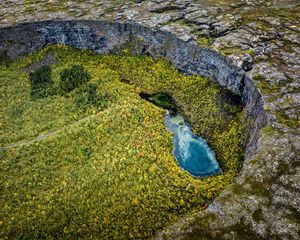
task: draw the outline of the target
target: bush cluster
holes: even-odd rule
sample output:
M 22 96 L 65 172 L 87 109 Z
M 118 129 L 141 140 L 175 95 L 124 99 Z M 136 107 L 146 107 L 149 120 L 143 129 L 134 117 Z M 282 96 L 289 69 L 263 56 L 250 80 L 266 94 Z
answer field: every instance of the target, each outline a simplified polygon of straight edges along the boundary
M 109 98 L 109 94 L 104 94 L 100 95 L 97 91 L 97 85 L 93 83 L 87 83 L 91 80 L 91 75 L 86 71 L 82 65 L 75 65 L 70 68 L 64 69 L 60 74 L 60 81 L 57 90 L 64 95 L 69 95 L 69 97 L 74 98 L 74 102 L 77 108 L 79 108 L 83 111 L 93 108 L 100 110 L 106 109 L 108 104 Z M 55 94 L 54 85 L 52 78 L 52 72 L 50 66 L 44 66 L 31 73 L 30 72 L 29 77 L 31 88 L 30 92 L 31 96 L 34 100 L 47 97 L 47 96 Z M 72 92 L 72 95 L 67 94 Z M 78 89 L 73 92 L 72 91 Z
M 92 83 L 88 83 L 84 88 L 82 94 L 76 97 L 75 102 L 76 106 L 81 109 L 86 110 L 91 107 L 95 107 L 98 110 L 102 110 L 106 108 L 107 108 L 109 98 L 108 94 L 104 94 L 103 96 L 99 96 L 99 95 L 97 92 L 97 85 Z
M 38 99 L 46 97 L 55 94 L 54 83 L 52 79 L 52 72 L 50 67 L 48 66 L 43 66 L 33 72 L 29 73 L 30 87 L 30 94 L 32 99 Z
M 91 77 L 89 73 L 86 71 L 82 65 L 75 65 L 71 67 L 71 68 L 63 70 L 60 74 L 61 79 L 60 86 L 61 90 L 65 92 L 70 92 L 75 89 L 86 83 L 90 81 Z

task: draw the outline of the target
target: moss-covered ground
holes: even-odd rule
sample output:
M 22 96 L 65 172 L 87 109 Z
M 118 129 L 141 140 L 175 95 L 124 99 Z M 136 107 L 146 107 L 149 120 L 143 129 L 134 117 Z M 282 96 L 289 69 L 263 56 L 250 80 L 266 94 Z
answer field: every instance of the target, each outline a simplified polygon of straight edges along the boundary
M 177 71 L 166 61 L 162 59 L 155 60 L 146 56 L 129 56 L 97 55 L 90 51 L 78 50 L 62 46 L 52 46 L 18 61 L 0 65 L 1 112 L 0 139 L 0 239 L 112 239 L 149 238 L 159 230 L 176 221 L 182 216 L 201 211 L 227 186 L 235 179 L 241 167 L 243 156 L 243 148 L 241 144 L 240 106 L 229 101 L 229 97 L 211 80 L 197 76 L 184 76 Z M 187 118 L 196 133 L 206 138 L 215 152 L 223 170 L 222 174 L 202 179 L 195 178 L 179 168 L 172 155 L 172 137 L 164 125 L 164 110 L 138 96 L 142 91 L 151 94 L 163 92 L 171 96 L 180 110 Z M 32 63 L 41 61 L 47 52 L 55 57 L 56 63 L 51 66 L 54 93 L 46 97 L 35 99 L 30 94 L 29 72 L 24 71 Z M 61 72 L 75 65 L 82 65 L 91 77 L 89 82 L 67 93 L 62 93 L 59 89 Z M 91 91 L 97 98 L 96 105 L 88 101 Z

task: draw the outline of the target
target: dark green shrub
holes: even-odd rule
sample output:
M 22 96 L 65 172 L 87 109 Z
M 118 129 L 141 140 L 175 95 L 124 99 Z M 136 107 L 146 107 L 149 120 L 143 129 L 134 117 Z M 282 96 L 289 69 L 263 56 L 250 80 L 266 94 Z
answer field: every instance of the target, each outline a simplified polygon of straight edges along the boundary
M 8 57 L 7 51 L 3 51 L 5 52 L 0 53 L 0 67 L 1 65 L 4 66 L 8 66 L 11 62 L 12 61 L 9 56 Z
M 92 107 L 96 108 L 98 110 L 102 110 L 106 108 L 107 108 L 109 97 L 107 94 L 105 94 L 101 96 L 97 93 L 97 85 L 92 83 L 89 84 L 84 87 L 82 94 L 76 98 L 75 103 L 77 107 L 82 109 L 85 110 Z
M 63 70 L 60 74 L 61 79 L 60 86 L 61 90 L 62 90 L 65 92 L 70 92 L 83 84 L 88 82 L 91 78 L 90 74 L 86 71 L 82 65 L 74 65 L 74 66 L 68 69 Z
M 96 107 L 99 107 L 100 103 L 100 99 L 97 94 L 97 86 L 94 84 L 90 84 L 86 86 L 87 99 L 88 103 Z
M 29 73 L 30 86 L 31 86 L 30 94 L 33 99 L 37 99 L 46 97 L 54 94 L 55 92 L 54 87 L 54 83 L 52 79 L 52 72 L 50 67 L 48 66 L 43 66 L 33 72 Z

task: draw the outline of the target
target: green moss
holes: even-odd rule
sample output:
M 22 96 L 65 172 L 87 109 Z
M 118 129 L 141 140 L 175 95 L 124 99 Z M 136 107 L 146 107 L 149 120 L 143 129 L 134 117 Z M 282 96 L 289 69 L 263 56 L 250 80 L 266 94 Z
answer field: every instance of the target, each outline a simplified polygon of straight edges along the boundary
M 195 219 L 195 226 L 198 228 L 203 229 L 207 229 L 209 227 L 209 223 L 212 222 L 216 221 L 218 220 L 218 216 L 214 213 L 209 212 L 211 213 L 207 213 L 206 212 L 205 217 L 201 216 L 196 216 Z
M 267 82 L 259 82 L 258 85 L 259 91 L 260 89 L 262 93 L 265 94 L 275 93 L 279 92 L 282 87 L 282 84 L 276 84 L 272 85 Z
M 249 49 L 245 51 L 253 57 L 255 57 L 255 52 L 253 50 Z
M 232 190 L 234 194 L 239 195 L 241 195 L 245 193 L 245 191 L 241 185 L 235 183 L 231 185 L 231 190 Z
M 267 32 L 269 28 L 266 22 L 262 21 L 258 21 L 257 24 L 258 29 L 259 29 L 264 32 Z
M 268 125 L 262 129 L 262 132 L 267 135 L 271 135 L 275 133 L 277 131 L 270 125 Z
M 300 121 L 297 119 L 290 119 L 288 115 L 284 113 L 284 110 L 280 110 L 282 111 L 279 111 L 275 113 L 276 119 L 277 119 L 279 123 L 281 123 L 290 128 L 298 128 L 300 125 Z
M 221 49 L 219 52 L 221 55 L 226 57 L 227 56 L 235 53 L 236 54 L 242 54 L 249 53 L 252 57 L 252 53 L 253 54 L 255 53 L 251 50 L 241 50 L 240 48 L 234 47 L 226 47 L 228 48 Z
M 250 184 L 252 192 L 261 197 L 268 197 L 269 193 L 267 189 L 266 190 L 265 186 L 268 186 L 269 182 L 267 182 L 269 180 L 265 180 L 266 182 L 256 182 L 252 180 L 251 180 L 246 181 Z
M 263 75 L 259 74 L 257 74 L 253 76 L 253 79 L 258 82 L 257 83 L 258 89 L 264 94 L 280 93 L 281 88 L 284 86 L 285 86 L 286 82 L 282 82 L 274 84 L 272 84 L 266 80 L 266 79 Z
M 196 40 L 199 45 L 201 46 L 208 47 L 212 45 L 214 41 L 214 38 L 210 38 L 200 37 L 198 38 L 196 39 L 198 40 Z
M 256 81 L 265 81 L 266 79 L 263 75 L 259 74 L 257 74 L 253 76 L 253 79 Z

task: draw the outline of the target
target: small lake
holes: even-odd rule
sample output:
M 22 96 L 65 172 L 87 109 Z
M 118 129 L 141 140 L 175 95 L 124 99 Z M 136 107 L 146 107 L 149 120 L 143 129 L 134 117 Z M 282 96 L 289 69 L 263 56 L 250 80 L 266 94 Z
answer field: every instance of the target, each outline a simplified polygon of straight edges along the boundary
M 216 174 L 223 173 L 216 159 L 215 154 L 208 145 L 206 141 L 192 132 L 190 127 L 184 120 L 183 116 L 177 114 L 171 115 L 168 110 L 165 119 L 165 124 L 168 130 L 173 133 L 173 141 L 174 147 L 173 154 L 181 168 L 187 171 L 192 175 L 198 177 L 205 177 L 210 176 Z
M 192 175 L 196 177 L 205 177 L 210 176 L 216 174 L 222 173 L 222 171 L 217 160 L 216 159 L 215 154 L 204 139 L 194 134 L 182 115 L 178 114 L 177 108 L 175 103 L 173 99 L 168 94 L 164 93 L 149 94 L 141 92 L 140 97 L 166 110 L 165 121 L 165 125 L 169 131 L 173 132 L 173 143 L 174 147 L 173 151 L 173 155 L 176 160 L 181 168 L 187 171 Z

